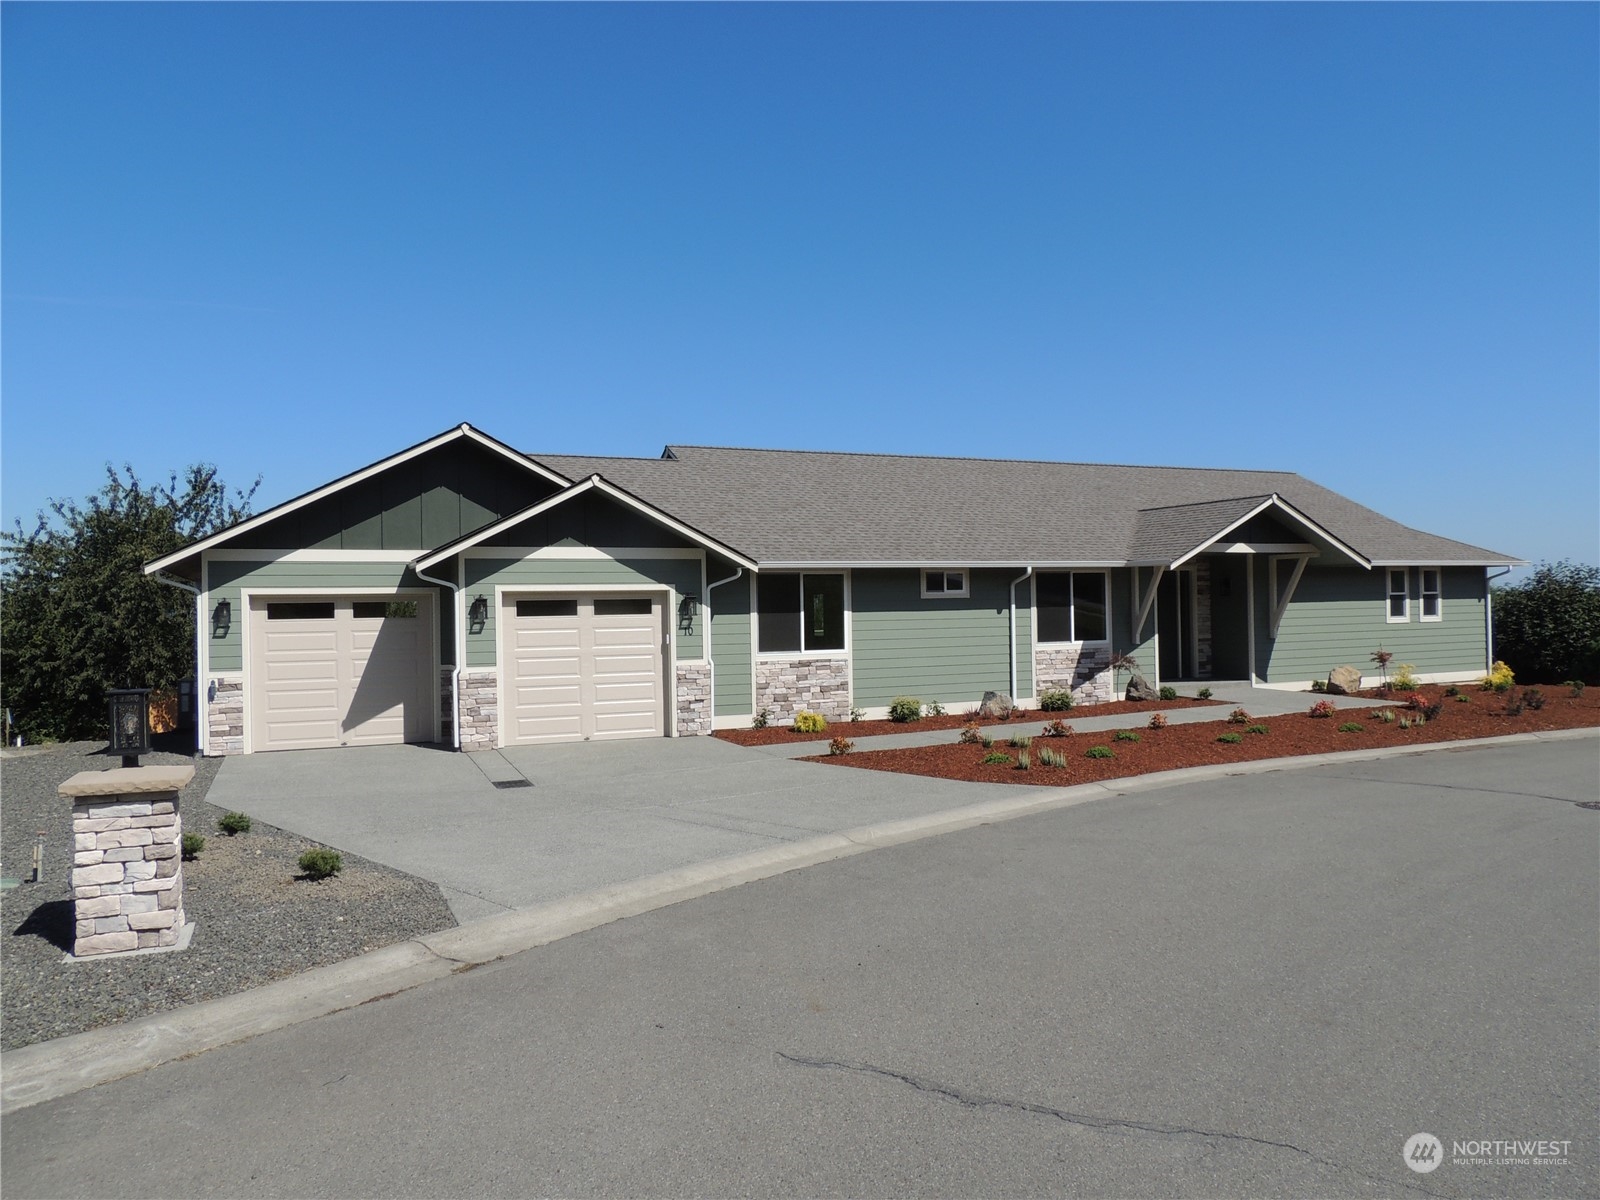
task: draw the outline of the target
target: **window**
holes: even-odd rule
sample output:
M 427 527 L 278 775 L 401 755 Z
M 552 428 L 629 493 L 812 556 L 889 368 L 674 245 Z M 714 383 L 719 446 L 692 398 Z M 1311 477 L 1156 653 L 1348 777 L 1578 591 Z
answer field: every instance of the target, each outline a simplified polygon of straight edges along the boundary
M 963 571 L 935 570 L 924 570 L 923 575 L 922 598 L 963 598 L 969 596 L 967 572 Z
M 1387 620 L 1390 624 L 1409 621 L 1408 578 L 1408 568 L 1392 568 L 1387 571 L 1388 585 Z
M 412 618 L 417 617 L 417 603 L 413 601 L 383 601 L 357 601 L 352 603 L 352 616 L 357 619 Z
M 1036 593 L 1038 638 L 1039 642 L 1074 642 L 1103 641 L 1107 639 L 1108 588 L 1106 572 L 1098 571 L 1082 572 L 1041 572 L 1036 577 Z
M 516 600 L 516 616 L 521 617 L 577 617 L 577 599 L 568 599 Z
M 334 602 L 277 602 L 267 604 L 267 620 L 331 620 L 334 616 Z
M 636 598 L 596 598 L 594 602 L 594 612 L 596 616 L 649 616 L 652 611 L 652 601 L 646 596 Z
M 840 574 L 762 575 L 757 576 L 758 647 L 759 653 L 774 654 L 842 650 L 844 646 L 844 576 Z
M 1441 571 L 1436 568 L 1422 568 L 1420 572 L 1421 578 L 1420 598 L 1421 602 L 1420 621 L 1442 621 L 1441 584 Z

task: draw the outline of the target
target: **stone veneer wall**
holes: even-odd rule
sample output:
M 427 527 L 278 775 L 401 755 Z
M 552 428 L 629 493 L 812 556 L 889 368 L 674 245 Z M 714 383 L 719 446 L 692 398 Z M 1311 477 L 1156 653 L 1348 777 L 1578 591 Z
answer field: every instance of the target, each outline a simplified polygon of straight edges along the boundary
M 678 736 L 696 736 L 710 734 L 712 725 L 711 706 L 711 666 L 704 663 L 680 663 L 676 665 L 675 692 L 676 714 L 676 732 Z
M 218 677 L 213 679 L 207 691 L 205 706 L 207 729 L 207 756 L 240 754 L 244 753 L 244 686 L 242 677 Z
M 496 748 L 498 738 L 498 698 L 497 691 L 498 673 L 496 669 L 462 670 L 459 680 L 461 711 L 461 738 L 460 747 L 464 752 Z
M 1104 703 L 1116 700 L 1114 674 L 1108 667 L 1111 652 L 1108 643 L 1086 648 L 1083 644 L 1062 643 L 1036 645 L 1034 659 L 1036 695 L 1051 690 L 1070 690 L 1077 703 Z
M 788 724 L 799 710 L 819 711 L 830 721 L 847 720 L 850 712 L 849 659 L 811 657 L 807 658 L 758 660 L 755 669 L 755 712 L 766 710 L 772 724 Z

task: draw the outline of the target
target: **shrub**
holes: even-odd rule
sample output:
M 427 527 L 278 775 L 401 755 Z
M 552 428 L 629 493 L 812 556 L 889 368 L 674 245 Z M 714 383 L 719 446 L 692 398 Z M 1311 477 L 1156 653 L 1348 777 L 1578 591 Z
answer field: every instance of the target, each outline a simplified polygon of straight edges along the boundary
M 1409 717 L 1403 715 L 1398 718 L 1398 728 L 1402 730 L 1408 730 L 1412 728 L 1413 722 Z
M 1070 736 L 1073 732 L 1072 727 L 1057 719 L 1050 722 L 1043 731 L 1043 736 L 1057 738 Z
M 1152 714 L 1148 722 L 1148 728 L 1155 730 L 1159 730 L 1165 728 L 1168 724 L 1167 719 L 1163 713 L 1157 712 Z
M 978 722 L 968 722 L 962 729 L 958 741 L 962 744 L 978 744 L 984 741 L 984 736 Z
M 1178 699 L 1178 693 L 1176 688 L 1169 685 L 1164 685 L 1159 688 L 1158 693 L 1159 699 L 1163 701 L 1173 701 Z
M 979 740 L 982 746 L 985 750 L 992 748 L 995 743 L 995 739 L 985 734 L 981 734 Z
M 1031 747 L 1033 739 L 1028 736 L 1019 734 L 1008 737 L 1008 743 L 1011 747 L 1021 749 L 1027 749 Z
M 1009 765 L 1013 762 L 1009 755 L 1001 752 L 992 752 L 985 755 L 979 762 L 983 765 Z
M 1393 691 L 1415 691 L 1419 684 L 1414 673 L 1414 667 L 1410 664 L 1397 664 L 1395 676 L 1389 685 Z
M 1538 712 L 1545 706 L 1546 698 L 1543 692 L 1537 688 L 1526 688 L 1522 694 L 1522 699 L 1527 708 Z
M 1040 711 L 1049 712 L 1069 711 L 1073 706 L 1075 702 L 1071 691 L 1066 689 L 1048 689 L 1040 693 L 1039 700 Z
M 941 717 L 946 715 L 946 709 L 939 701 L 932 701 L 926 707 L 926 715 L 933 717 Z
M 1268 726 L 1264 724 L 1252 724 L 1247 726 L 1244 732 L 1249 734 L 1262 735 L 1267 735 L 1270 731 Z
M 1109 747 L 1102 745 L 1097 745 L 1089 748 L 1085 752 L 1085 757 L 1093 759 L 1110 759 L 1114 757 L 1114 753 Z
M 1227 722 L 1230 724 L 1248 724 L 1251 720 L 1250 714 L 1242 707 L 1237 707 L 1228 715 Z
M 922 704 L 919 699 L 907 696 L 898 696 L 893 699 L 889 707 L 889 716 L 892 721 L 899 723 L 908 723 L 920 720 L 922 716 Z
M 752 729 L 763 729 L 768 727 L 770 720 L 770 708 L 763 708 L 755 714 L 752 723 Z
M 827 722 L 822 713 L 806 710 L 801 710 L 794 715 L 792 726 L 793 731 L 799 733 L 821 733 L 827 728 Z
M 1480 689 L 1502 693 L 1507 692 L 1514 682 L 1514 673 L 1505 662 L 1497 660 L 1493 664 L 1491 670 L 1480 682 Z
M 1208 700 L 1212 698 L 1213 694 L 1212 690 L 1208 687 L 1201 687 L 1196 694 L 1197 698 L 1203 700 Z
M 230 836 L 250 832 L 252 825 L 251 817 L 241 812 L 231 811 L 224 814 L 218 821 L 219 829 Z
M 1048 747 L 1041 747 L 1036 754 L 1041 765 L 1053 768 L 1063 768 L 1068 764 L 1065 755 Z
M 1344 733 L 1354 733 L 1361 732 L 1365 729 L 1362 723 L 1354 721 L 1346 721 L 1337 726 L 1338 731 Z
M 1392 724 L 1396 719 L 1396 714 L 1394 710 L 1390 709 L 1383 709 L 1378 711 L 1374 714 L 1377 719 L 1386 724 Z
M 1138 732 L 1131 730 L 1119 730 L 1114 735 L 1114 740 L 1125 742 L 1140 742 L 1141 736 Z
M 181 855 L 184 860 L 191 861 L 198 857 L 205 847 L 206 841 L 205 837 L 194 833 L 184 833 L 181 839 Z
M 1451 685 L 1444 689 L 1444 695 L 1448 697 L 1455 697 L 1461 694 L 1459 687 Z
M 1243 738 L 1242 734 L 1235 732 L 1228 732 L 1221 735 L 1216 739 L 1219 743 L 1230 744 L 1238 744 L 1242 742 Z
M 1015 769 L 1025 771 L 1030 769 L 1031 765 L 1031 760 L 1028 751 L 1023 750 L 1018 753 Z
M 1578 679 L 1566 680 L 1564 685 L 1570 689 L 1570 693 L 1573 698 L 1577 698 L 1581 696 L 1586 686 L 1585 681 Z
M 835 736 L 830 740 L 828 750 L 829 756 L 844 756 L 854 750 L 856 744 L 842 736 Z
M 1336 705 L 1331 701 L 1326 699 L 1314 703 L 1308 711 L 1308 715 L 1314 718 L 1329 718 L 1337 711 Z
M 1494 590 L 1492 594 L 1495 653 L 1524 676 L 1543 682 L 1569 678 L 1600 682 L 1600 568 L 1563 561 L 1539 564 L 1524 583 Z
M 1454 699 L 1459 703 L 1471 703 L 1471 697 L 1465 694 L 1458 694 Z
M 1436 701 L 1431 703 L 1425 704 L 1421 710 L 1424 720 L 1431 721 L 1436 719 L 1441 715 L 1443 708 L 1442 701 Z
M 849 720 L 853 723 L 860 723 L 864 718 L 864 710 L 859 707 L 851 707 L 849 714 Z
M 1310 690 L 1314 693 L 1326 693 L 1326 681 L 1321 678 L 1312 680 Z
M 305 877 L 313 881 L 319 881 L 337 874 L 342 870 L 342 854 L 326 847 L 314 847 L 303 852 L 299 857 L 298 864 Z

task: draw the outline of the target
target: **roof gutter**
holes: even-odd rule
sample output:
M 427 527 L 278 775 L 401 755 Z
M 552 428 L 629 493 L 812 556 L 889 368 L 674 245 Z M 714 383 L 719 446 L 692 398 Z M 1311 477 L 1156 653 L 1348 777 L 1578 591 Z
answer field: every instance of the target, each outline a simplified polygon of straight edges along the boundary
M 1009 632 L 1010 638 L 1010 680 L 1011 698 L 1013 705 L 1018 701 L 1017 693 L 1018 676 L 1017 663 L 1016 609 L 1015 587 L 1030 578 L 1034 572 L 1034 567 L 1029 565 L 1023 575 L 1010 582 L 1008 589 L 1010 608 Z
M 465 653 L 464 630 L 460 602 L 460 585 L 452 581 L 428 575 L 413 562 L 410 566 L 419 579 L 448 588 L 451 594 L 452 628 L 454 647 L 451 675 L 451 720 L 453 749 L 461 750 L 459 678 Z
M 714 610 L 710 593 L 716 588 L 739 579 L 744 574 L 744 568 L 737 566 L 733 575 L 707 584 L 705 591 L 705 626 L 703 632 L 704 654 L 708 665 L 709 679 L 708 691 L 709 721 L 708 733 L 714 729 L 715 715 L 716 670 L 713 655 L 712 616 Z
M 1494 668 L 1494 653 L 1492 597 L 1492 580 L 1508 575 L 1513 568 L 1508 566 L 1496 573 L 1485 572 L 1485 589 L 1486 667 L 1486 673 L 1492 673 Z

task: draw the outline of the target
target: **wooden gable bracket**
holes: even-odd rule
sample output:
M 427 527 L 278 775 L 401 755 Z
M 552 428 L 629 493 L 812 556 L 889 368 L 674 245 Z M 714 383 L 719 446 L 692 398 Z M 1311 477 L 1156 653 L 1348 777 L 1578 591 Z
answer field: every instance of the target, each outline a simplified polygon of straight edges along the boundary
M 1290 555 L 1274 555 L 1269 557 L 1269 590 L 1271 597 L 1271 609 L 1269 623 L 1269 634 L 1274 640 L 1278 635 L 1281 620 L 1295 592 L 1307 564 L 1312 554 L 1303 553 Z M 1278 585 L 1278 564 L 1283 561 L 1292 561 L 1294 565 L 1287 584 L 1280 595 Z
M 1132 640 L 1136 643 L 1142 641 L 1142 633 L 1155 603 L 1157 592 L 1157 585 L 1167 569 L 1164 565 L 1155 565 L 1147 590 L 1142 595 L 1139 586 L 1139 566 L 1132 567 L 1133 586 L 1130 590 L 1130 599 L 1132 603 Z

